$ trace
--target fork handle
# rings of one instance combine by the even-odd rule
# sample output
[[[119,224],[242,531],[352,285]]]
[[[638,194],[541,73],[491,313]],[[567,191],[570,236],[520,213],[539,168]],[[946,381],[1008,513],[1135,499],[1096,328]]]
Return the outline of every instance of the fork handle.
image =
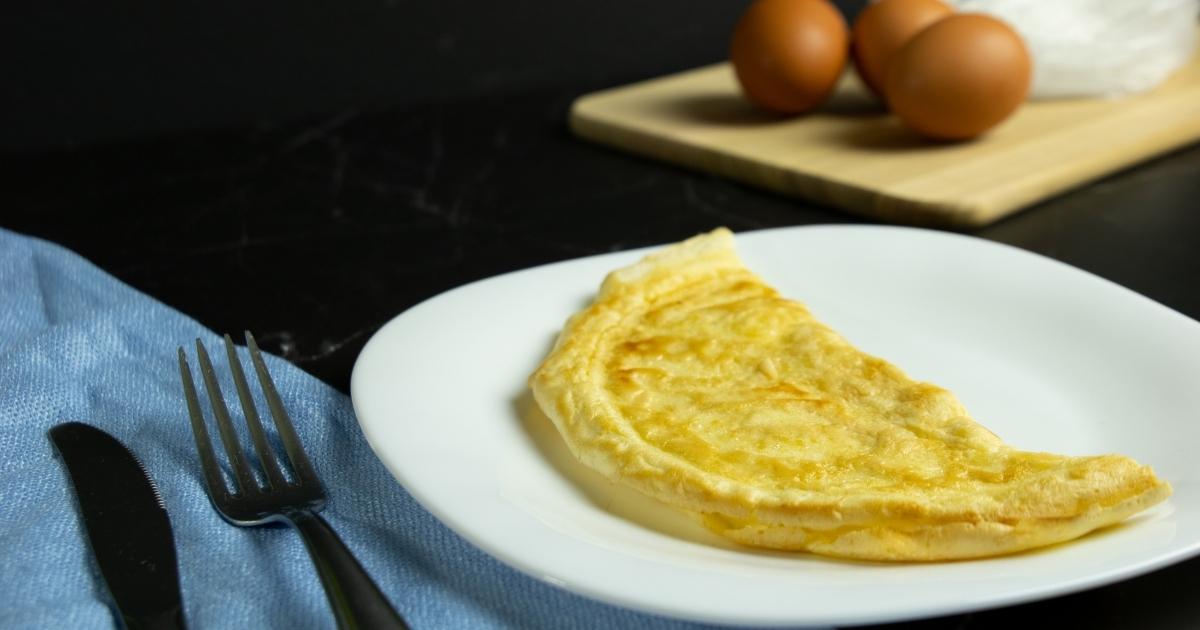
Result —
[[[311,509],[287,513],[287,518],[300,534],[311,557],[328,598],[339,629],[407,629],[408,625],[394,609],[375,583],[327,522]]]

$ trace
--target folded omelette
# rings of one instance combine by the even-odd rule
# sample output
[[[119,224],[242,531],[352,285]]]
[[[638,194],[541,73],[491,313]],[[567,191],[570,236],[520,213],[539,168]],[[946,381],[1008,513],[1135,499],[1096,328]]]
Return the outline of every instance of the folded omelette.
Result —
[[[911,379],[890,363],[859,351],[800,304],[781,296],[740,263],[729,230],[720,229],[661,250],[606,277],[594,302],[567,322],[550,354],[529,380],[536,400],[579,461],[610,478],[698,517],[707,528],[742,544],[847,558],[898,561],[948,560],[1000,555],[1065,541],[1118,522],[1170,496],[1171,488],[1147,467],[1121,455],[1074,457],[1017,450],[974,421],[951,391]]]

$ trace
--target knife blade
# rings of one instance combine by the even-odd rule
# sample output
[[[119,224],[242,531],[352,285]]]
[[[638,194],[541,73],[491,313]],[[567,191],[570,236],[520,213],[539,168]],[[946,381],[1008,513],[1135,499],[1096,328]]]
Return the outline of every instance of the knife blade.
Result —
[[[165,507],[153,482],[132,452],[114,437],[95,427],[80,422],[68,422],[51,428],[49,435],[65,464],[73,485],[91,548],[123,622],[127,628],[185,628],[173,534]]]

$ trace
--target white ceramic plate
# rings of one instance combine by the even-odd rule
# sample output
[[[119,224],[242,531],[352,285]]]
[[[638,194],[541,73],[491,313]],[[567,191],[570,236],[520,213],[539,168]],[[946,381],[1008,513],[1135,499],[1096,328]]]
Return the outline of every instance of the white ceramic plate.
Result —
[[[1018,249],[960,235],[894,227],[801,227],[739,234],[737,245],[746,264],[789,297],[800,300],[859,347],[957,393],[973,416],[1018,448],[1074,454],[1121,452],[1149,464],[1175,487],[1171,500],[1116,527],[1048,550],[989,560],[918,565],[841,562],[800,554],[757,551],[724,542],[682,517],[581,467],[572,459],[549,421],[533,404],[525,384],[568,316],[587,304],[606,272],[639,259],[645,250],[591,257],[499,276],[446,292],[397,316],[369,341],[354,367],[351,395],[364,433],[381,460],[421,504],[472,543],[534,577],[603,601],[664,615],[711,622],[775,625],[853,624],[900,620],[998,606],[1076,591],[1146,572],[1200,553],[1200,471],[1194,453],[1200,439],[1200,324],[1117,285],[1063,264]]]

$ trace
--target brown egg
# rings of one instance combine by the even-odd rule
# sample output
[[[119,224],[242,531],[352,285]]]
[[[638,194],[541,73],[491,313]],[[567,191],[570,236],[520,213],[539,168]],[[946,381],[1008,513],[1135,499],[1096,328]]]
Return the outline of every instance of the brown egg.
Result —
[[[917,34],[898,52],[888,66],[884,90],[890,108],[907,126],[931,138],[955,140],[974,137],[997,125],[1019,107],[1028,94],[1032,71],[1030,56],[1022,40],[1013,29],[1000,20],[980,14],[957,14],[942,19]]]
[[[909,39],[931,24],[954,13],[954,9],[940,0],[880,0],[869,5],[860,12],[853,25],[852,38],[852,54],[857,73],[866,85],[878,95],[882,96],[887,64]]]
[[[819,105],[832,91],[842,72],[848,56],[848,28],[839,10],[826,0],[756,0],[744,13],[735,28],[731,41],[730,56],[738,80],[746,96],[757,105],[775,112],[793,114],[805,112]]]

